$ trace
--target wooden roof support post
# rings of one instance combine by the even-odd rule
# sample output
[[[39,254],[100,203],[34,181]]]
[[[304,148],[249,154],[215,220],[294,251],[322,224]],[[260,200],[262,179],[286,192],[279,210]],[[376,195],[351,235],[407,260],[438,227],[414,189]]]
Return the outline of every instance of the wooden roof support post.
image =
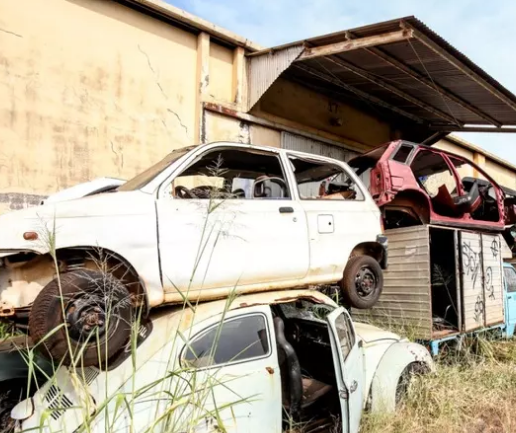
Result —
[[[411,29],[403,29],[398,31],[354,39],[318,47],[306,48],[299,58],[296,60],[300,61],[320,57],[333,55],[353,50],[360,49],[407,40],[413,37],[413,33]]]
[[[209,81],[209,68],[210,46],[210,37],[208,33],[201,32],[197,38],[197,56],[196,79],[195,120],[194,144],[204,143],[206,140],[205,134],[204,113],[203,104],[205,96],[208,95]]]

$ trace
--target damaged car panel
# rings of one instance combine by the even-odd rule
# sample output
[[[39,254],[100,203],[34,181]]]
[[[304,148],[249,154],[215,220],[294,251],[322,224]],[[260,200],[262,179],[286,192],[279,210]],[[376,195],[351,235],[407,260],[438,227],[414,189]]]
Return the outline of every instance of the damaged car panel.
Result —
[[[398,389],[407,368],[417,363],[421,372],[434,370],[433,361],[425,348],[368,325],[354,324],[346,311],[326,296],[315,291],[290,290],[241,296],[231,301],[214,301],[198,305],[194,311],[178,307],[153,313],[151,330],[141,340],[133,356],[127,352],[124,360],[106,370],[89,367],[82,371],[68,367],[61,367],[54,379],[41,387],[32,398],[21,402],[12,412],[20,431],[38,427],[42,432],[66,429],[74,430],[87,423],[91,432],[103,432],[108,424],[112,430],[123,430],[130,427],[134,432],[171,429],[233,432],[248,431],[283,432],[292,422],[327,428],[338,424],[344,433],[358,433],[362,410],[393,411],[399,401]],[[119,406],[118,394],[130,399],[130,404]],[[60,395],[65,404],[56,409],[54,395]],[[176,410],[169,411],[172,398]],[[30,414],[23,410],[27,407],[33,408]]]
[[[346,303],[357,308],[369,308],[378,299],[383,283],[382,271],[387,267],[387,244],[383,236],[380,211],[360,180],[347,164],[333,159],[279,149],[235,143],[222,142],[178,149],[139,175],[115,188],[110,182],[99,189],[92,182],[43,205],[0,216],[0,298],[3,314],[37,340],[43,337],[52,323],[44,312],[56,297],[58,273],[78,290],[66,290],[64,312],[73,311],[80,305],[82,317],[71,313],[61,319],[80,336],[98,326],[108,335],[118,335],[116,331],[102,328],[109,305],[99,301],[101,307],[87,304],[85,292],[96,287],[91,281],[110,281],[103,290],[129,301],[122,314],[132,314],[142,306],[146,310],[167,303],[195,302],[223,298],[232,292],[245,293],[339,283]],[[64,353],[57,351],[53,358],[66,358]]]
[[[506,199],[502,188],[478,166],[464,158],[445,151],[404,141],[395,141],[381,146],[352,160],[350,164],[361,178],[369,184],[369,189],[377,204],[383,211],[387,228],[395,228],[428,223],[485,230],[503,231],[506,225],[516,222],[513,202]]]

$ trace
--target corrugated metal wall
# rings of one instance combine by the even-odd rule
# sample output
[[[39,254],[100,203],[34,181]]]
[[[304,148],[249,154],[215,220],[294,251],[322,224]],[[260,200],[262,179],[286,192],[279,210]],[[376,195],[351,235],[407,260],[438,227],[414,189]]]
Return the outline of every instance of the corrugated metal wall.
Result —
[[[356,152],[321,142],[291,133],[283,132],[282,135],[281,144],[282,148],[292,150],[309,153],[332,158],[346,162],[360,154]]]
[[[484,281],[484,286],[485,322],[486,326],[502,323],[504,320],[504,306],[502,272],[502,264],[500,259],[501,247],[500,236],[496,235],[486,235],[481,235],[482,242]]]
[[[389,240],[389,267],[384,273],[384,286],[380,301],[370,310],[352,310],[352,315],[359,320],[371,321],[379,326],[389,327],[394,326],[403,327],[415,336],[422,339],[432,339],[432,322],[430,284],[431,273],[430,269],[429,232],[428,226],[419,226],[417,227],[387,230],[386,234]]]

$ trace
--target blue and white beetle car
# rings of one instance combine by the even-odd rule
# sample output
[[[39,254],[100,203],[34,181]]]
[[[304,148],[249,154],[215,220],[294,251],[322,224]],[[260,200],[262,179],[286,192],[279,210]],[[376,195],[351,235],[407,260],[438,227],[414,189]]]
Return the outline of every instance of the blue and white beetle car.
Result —
[[[149,322],[141,326],[136,345],[130,346],[105,370],[95,367],[60,367],[53,379],[40,388],[32,397],[19,403],[11,412],[18,432],[36,429],[41,432],[78,431],[85,425],[90,432],[158,432],[181,431],[282,432],[289,422],[321,427],[336,425],[343,433],[358,433],[362,410],[393,411],[411,372],[425,372],[435,369],[430,354],[424,347],[372,326],[352,322],[348,312],[322,293],[314,290],[290,290],[250,294],[199,304],[194,309],[177,307],[155,312]]]

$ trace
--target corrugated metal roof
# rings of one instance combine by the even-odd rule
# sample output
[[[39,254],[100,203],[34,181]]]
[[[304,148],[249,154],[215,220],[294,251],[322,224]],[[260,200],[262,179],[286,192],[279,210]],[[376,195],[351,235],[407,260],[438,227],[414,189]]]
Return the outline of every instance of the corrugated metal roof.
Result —
[[[418,123],[432,130],[455,131],[465,131],[482,125],[486,131],[503,126],[516,126],[516,96],[414,16],[398,19],[300,41],[250,54],[252,59],[273,54],[277,58],[281,58],[280,52],[302,46],[308,55],[302,54],[283,72],[283,76],[324,92],[354,98],[358,102],[374,108],[387,116],[392,115],[405,121]],[[339,51],[338,47],[365,39],[374,40],[373,43]],[[337,48],[325,55],[325,49]],[[402,37],[396,38],[396,32],[403,33]],[[250,88],[256,84],[251,81]]]

